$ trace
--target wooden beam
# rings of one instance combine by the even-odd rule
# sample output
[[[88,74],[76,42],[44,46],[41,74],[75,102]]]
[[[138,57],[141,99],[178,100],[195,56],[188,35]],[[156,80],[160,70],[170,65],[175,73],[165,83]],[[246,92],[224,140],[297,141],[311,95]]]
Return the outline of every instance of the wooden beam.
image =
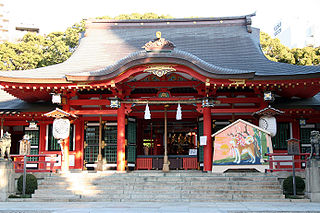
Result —
[[[220,101],[222,103],[258,103],[263,102],[263,99],[261,98],[217,98],[216,100]]]
[[[177,87],[194,87],[200,84],[202,82],[196,81],[162,81],[146,82],[142,82],[138,81],[140,82],[127,82],[126,84],[131,87],[140,88],[157,88],[170,87],[168,88]]]
[[[79,99],[75,100],[70,100],[69,102],[71,106],[80,105],[110,105],[110,100],[104,99]]]
[[[225,109],[218,109],[212,108],[211,111],[211,113],[215,113],[213,114],[220,113],[252,113],[257,111],[261,109],[257,108],[237,108],[231,109],[233,108]]]
[[[114,110],[75,110],[69,112],[76,115],[115,115],[117,114],[117,110],[116,109]]]

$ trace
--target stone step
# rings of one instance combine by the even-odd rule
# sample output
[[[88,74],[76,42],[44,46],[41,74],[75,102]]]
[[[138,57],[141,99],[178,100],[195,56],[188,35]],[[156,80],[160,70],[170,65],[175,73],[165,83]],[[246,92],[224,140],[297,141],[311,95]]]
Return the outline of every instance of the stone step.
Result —
[[[154,195],[161,194],[201,194],[218,194],[222,195],[227,194],[257,194],[261,195],[280,194],[279,190],[270,190],[272,189],[264,190],[224,190],[220,189],[210,190],[211,189],[204,190],[196,189],[188,190],[174,189],[172,190],[162,189],[134,190],[128,190],[118,189],[114,190],[92,189],[89,190],[87,189],[80,190],[82,189],[68,190],[69,189],[61,190],[56,189],[54,190],[46,190],[42,189],[44,190],[36,190],[35,195],[46,195],[51,193],[55,195],[55,196],[59,195],[63,195],[82,194],[82,195],[87,194],[93,195],[100,194],[108,195],[113,194],[156,194]]]
[[[262,201],[284,200],[282,193],[281,188],[276,176],[257,173],[221,174],[206,173],[200,172],[181,171],[165,173],[161,171],[144,172],[136,171],[128,173],[73,173],[65,175],[54,174],[41,180],[37,189],[31,200],[37,202],[45,201],[56,202],[63,201],[67,202],[78,201],[101,201],[154,202],[158,201],[167,202],[177,202],[204,201],[208,202],[215,201],[230,201],[234,200],[241,201],[251,201],[255,200]]]
[[[154,189],[159,189],[172,190],[177,189],[182,190],[205,189],[236,189],[240,190],[253,189],[271,189],[280,190],[281,188],[279,184],[267,185],[269,184],[247,184],[243,185],[227,184],[226,183],[222,184],[216,184],[212,185],[208,184],[203,184],[199,185],[191,184],[150,184],[146,183],[144,184],[131,184],[133,185],[125,184],[127,185],[120,184],[114,185],[110,184],[100,185],[82,185],[81,188],[89,190],[99,189],[104,190],[114,190],[118,189],[127,190],[131,190]],[[77,186],[47,184],[45,185],[40,184],[38,187],[38,190],[47,189],[47,190],[64,189],[79,189],[79,187]]]
[[[167,180],[173,180],[171,181],[180,180],[239,180],[237,181],[246,180],[272,180],[277,179],[276,177],[272,176],[209,176],[211,175],[205,176],[128,176],[130,175],[122,176],[72,176],[74,175],[66,177],[62,176],[56,176],[46,177],[46,179],[54,179],[58,181],[59,180],[63,181],[70,180],[70,181],[75,179],[80,180],[106,180],[106,179],[114,181],[121,180],[135,180],[140,179],[155,180],[155,181],[164,179]]]

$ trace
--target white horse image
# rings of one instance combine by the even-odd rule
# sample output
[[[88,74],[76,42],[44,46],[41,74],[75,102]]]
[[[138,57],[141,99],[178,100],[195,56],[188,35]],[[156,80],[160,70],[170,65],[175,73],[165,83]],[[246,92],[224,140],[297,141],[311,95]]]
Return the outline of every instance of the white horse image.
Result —
[[[1,153],[0,159],[4,159],[5,153],[7,153],[8,159],[10,158],[10,154],[11,140],[11,134],[8,132],[4,133],[4,134],[2,138],[0,138],[0,151],[1,149],[0,155]]]

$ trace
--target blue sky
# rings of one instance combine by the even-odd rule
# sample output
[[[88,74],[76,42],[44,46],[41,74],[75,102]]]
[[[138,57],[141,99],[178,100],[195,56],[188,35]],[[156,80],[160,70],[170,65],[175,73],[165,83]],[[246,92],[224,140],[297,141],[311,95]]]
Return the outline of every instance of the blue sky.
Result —
[[[159,14],[168,14],[174,17],[189,17],[193,16],[200,17],[211,17],[230,16],[245,15],[255,12],[258,14],[253,19],[253,26],[257,27],[266,32],[270,33],[277,21],[283,18],[290,19],[290,17],[298,17],[313,22],[320,21],[320,16],[318,10],[320,7],[320,0],[270,0],[266,1],[258,0],[199,0],[195,1],[179,0],[163,0],[159,1],[141,0],[119,0],[117,1],[101,0],[4,0],[10,13],[10,19],[18,23],[34,24],[38,26],[43,33],[55,31],[63,31],[68,27],[84,18],[87,18],[106,15],[115,16],[120,14],[153,12]]]

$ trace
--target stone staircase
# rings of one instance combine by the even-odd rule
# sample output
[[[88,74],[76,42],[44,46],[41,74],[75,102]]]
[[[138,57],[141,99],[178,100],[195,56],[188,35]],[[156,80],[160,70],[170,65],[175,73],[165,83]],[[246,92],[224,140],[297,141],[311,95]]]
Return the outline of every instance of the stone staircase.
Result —
[[[106,202],[110,201],[121,202],[202,202],[227,201],[285,201],[281,188],[276,176],[271,174],[251,173],[227,173],[221,174],[209,173],[205,173],[198,171],[171,171],[167,174],[160,171],[135,171],[127,173],[112,173],[108,172],[94,173],[82,173],[54,174],[50,177],[45,178],[39,182],[38,189],[29,201],[47,201],[51,202],[58,201],[93,201]]]

